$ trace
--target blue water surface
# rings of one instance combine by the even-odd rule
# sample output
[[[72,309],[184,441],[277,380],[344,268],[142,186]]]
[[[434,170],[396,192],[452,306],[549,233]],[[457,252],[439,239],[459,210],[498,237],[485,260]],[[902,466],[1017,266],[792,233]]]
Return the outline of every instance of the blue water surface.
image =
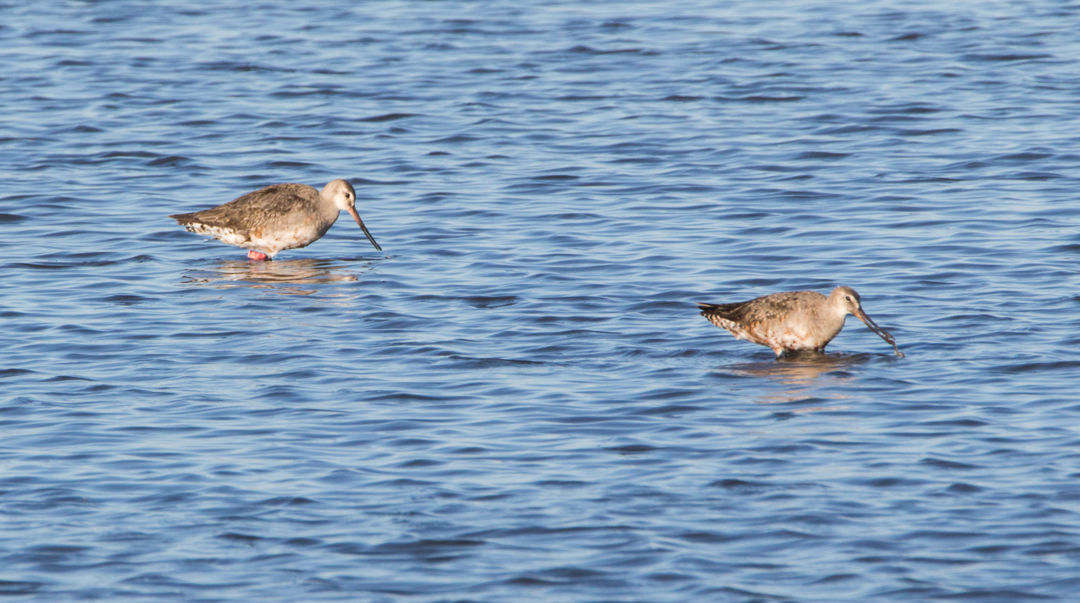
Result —
[[[1080,591],[1080,233],[1080,102],[1080,4],[1073,2],[582,2],[170,2],[7,2],[0,6],[0,468],[0,594],[36,599],[638,600],[1068,599]],[[255,264],[239,249],[185,232],[166,215],[204,209],[276,181],[324,185],[336,177],[356,185],[359,212],[385,251],[377,253],[347,216],[316,244]],[[700,317],[693,302],[732,302],[789,289],[827,291],[840,283],[857,289],[870,316],[895,335],[905,359],[853,318],[824,355],[777,361],[767,348],[736,340]]]

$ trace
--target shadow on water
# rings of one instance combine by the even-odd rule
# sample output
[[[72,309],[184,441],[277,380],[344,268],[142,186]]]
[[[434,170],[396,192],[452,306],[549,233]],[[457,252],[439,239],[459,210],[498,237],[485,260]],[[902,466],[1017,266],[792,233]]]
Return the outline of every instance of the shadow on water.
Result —
[[[762,404],[773,404],[792,403],[820,399],[824,388],[849,383],[855,377],[845,369],[867,362],[873,356],[865,354],[803,352],[795,355],[786,355],[774,360],[731,365],[720,369],[735,375],[766,378],[780,385],[782,389],[763,392],[754,400]],[[795,412],[809,412],[821,410],[839,410],[847,407],[830,407],[814,406],[800,409]],[[833,393],[829,397],[842,400],[848,396]]]
[[[302,285],[316,285],[340,282],[357,282],[361,274],[373,268],[375,262],[369,261],[346,262],[342,260],[310,259],[296,259],[259,262],[247,260],[224,260],[215,266],[184,271],[184,282],[188,284],[207,285],[215,287],[235,287],[242,286],[267,289],[286,294],[308,295],[316,292],[307,288]]]

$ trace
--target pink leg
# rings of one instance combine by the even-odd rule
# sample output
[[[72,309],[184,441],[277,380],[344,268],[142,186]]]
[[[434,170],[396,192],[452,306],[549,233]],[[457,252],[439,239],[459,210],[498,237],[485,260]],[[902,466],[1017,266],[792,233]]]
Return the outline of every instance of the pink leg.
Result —
[[[263,261],[268,260],[267,254],[254,250],[249,250],[248,255],[248,259],[255,261]]]

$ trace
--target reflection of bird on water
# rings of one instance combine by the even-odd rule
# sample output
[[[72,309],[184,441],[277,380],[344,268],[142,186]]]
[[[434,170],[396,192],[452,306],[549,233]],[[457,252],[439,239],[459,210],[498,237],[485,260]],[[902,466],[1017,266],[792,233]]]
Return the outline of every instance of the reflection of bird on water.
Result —
[[[869,360],[871,356],[863,354],[831,354],[810,352],[804,353],[785,354],[775,362],[744,363],[724,368],[726,372],[740,376],[765,377],[786,387],[777,391],[757,391],[757,402],[770,404],[800,402],[808,399],[826,396],[825,387],[832,385],[840,385],[852,379],[851,375],[844,373],[845,369]],[[818,406],[796,409],[795,412],[835,409]],[[829,398],[848,398],[846,394],[838,395],[829,393]]]
[[[269,262],[223,261],[213,268],[188,270],[186,276],[187,282],[222,287],[250,286],[257,288],[272,288],[284,293],[303,294],[312,294],[313,290],[298,287],[298,285],[310,285],[341,282],[351,282],[358,281],[362,272],[370,269],[373,263],[362,264],[344,263],[338,261],[309,259],[300,259]]]
[[[732,366],[729,370],[735,374],[769,378],[784,384],[799,385],[809,385],[826,374],[847,368],[865,361],[869,356],[857,354],[829,354],[812,352],[789,354],[781,357],[779,362],[767,362],[745,363]]]

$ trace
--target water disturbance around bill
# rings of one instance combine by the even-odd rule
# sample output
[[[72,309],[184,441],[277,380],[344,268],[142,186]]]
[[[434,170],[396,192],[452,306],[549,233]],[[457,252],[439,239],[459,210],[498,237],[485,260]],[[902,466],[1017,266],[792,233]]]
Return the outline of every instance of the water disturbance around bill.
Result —
[[[1010,601],[1080,593],[1080,277],[1080,149],[1080,6],[1068,3],[746,2],[729,3],[487,2],[146,3],[5,3],[0,10],[0,593],[40,599],[665,600],[964,598]],[[201,210],[278,181],[322,186],[337,177],[356,186],[358,211],[384,251],[376,251],[347,214],[315,244],[254,264],[238,249],[183,231],[167,215]],[[700,317],[695,302],[735,302],[778,291],[810,289],[826,293],[838,284],[856,288],[868,315],[895,337],[905,359],[853,317],[822,357],[776,362],[770,349],[737,340]]]

